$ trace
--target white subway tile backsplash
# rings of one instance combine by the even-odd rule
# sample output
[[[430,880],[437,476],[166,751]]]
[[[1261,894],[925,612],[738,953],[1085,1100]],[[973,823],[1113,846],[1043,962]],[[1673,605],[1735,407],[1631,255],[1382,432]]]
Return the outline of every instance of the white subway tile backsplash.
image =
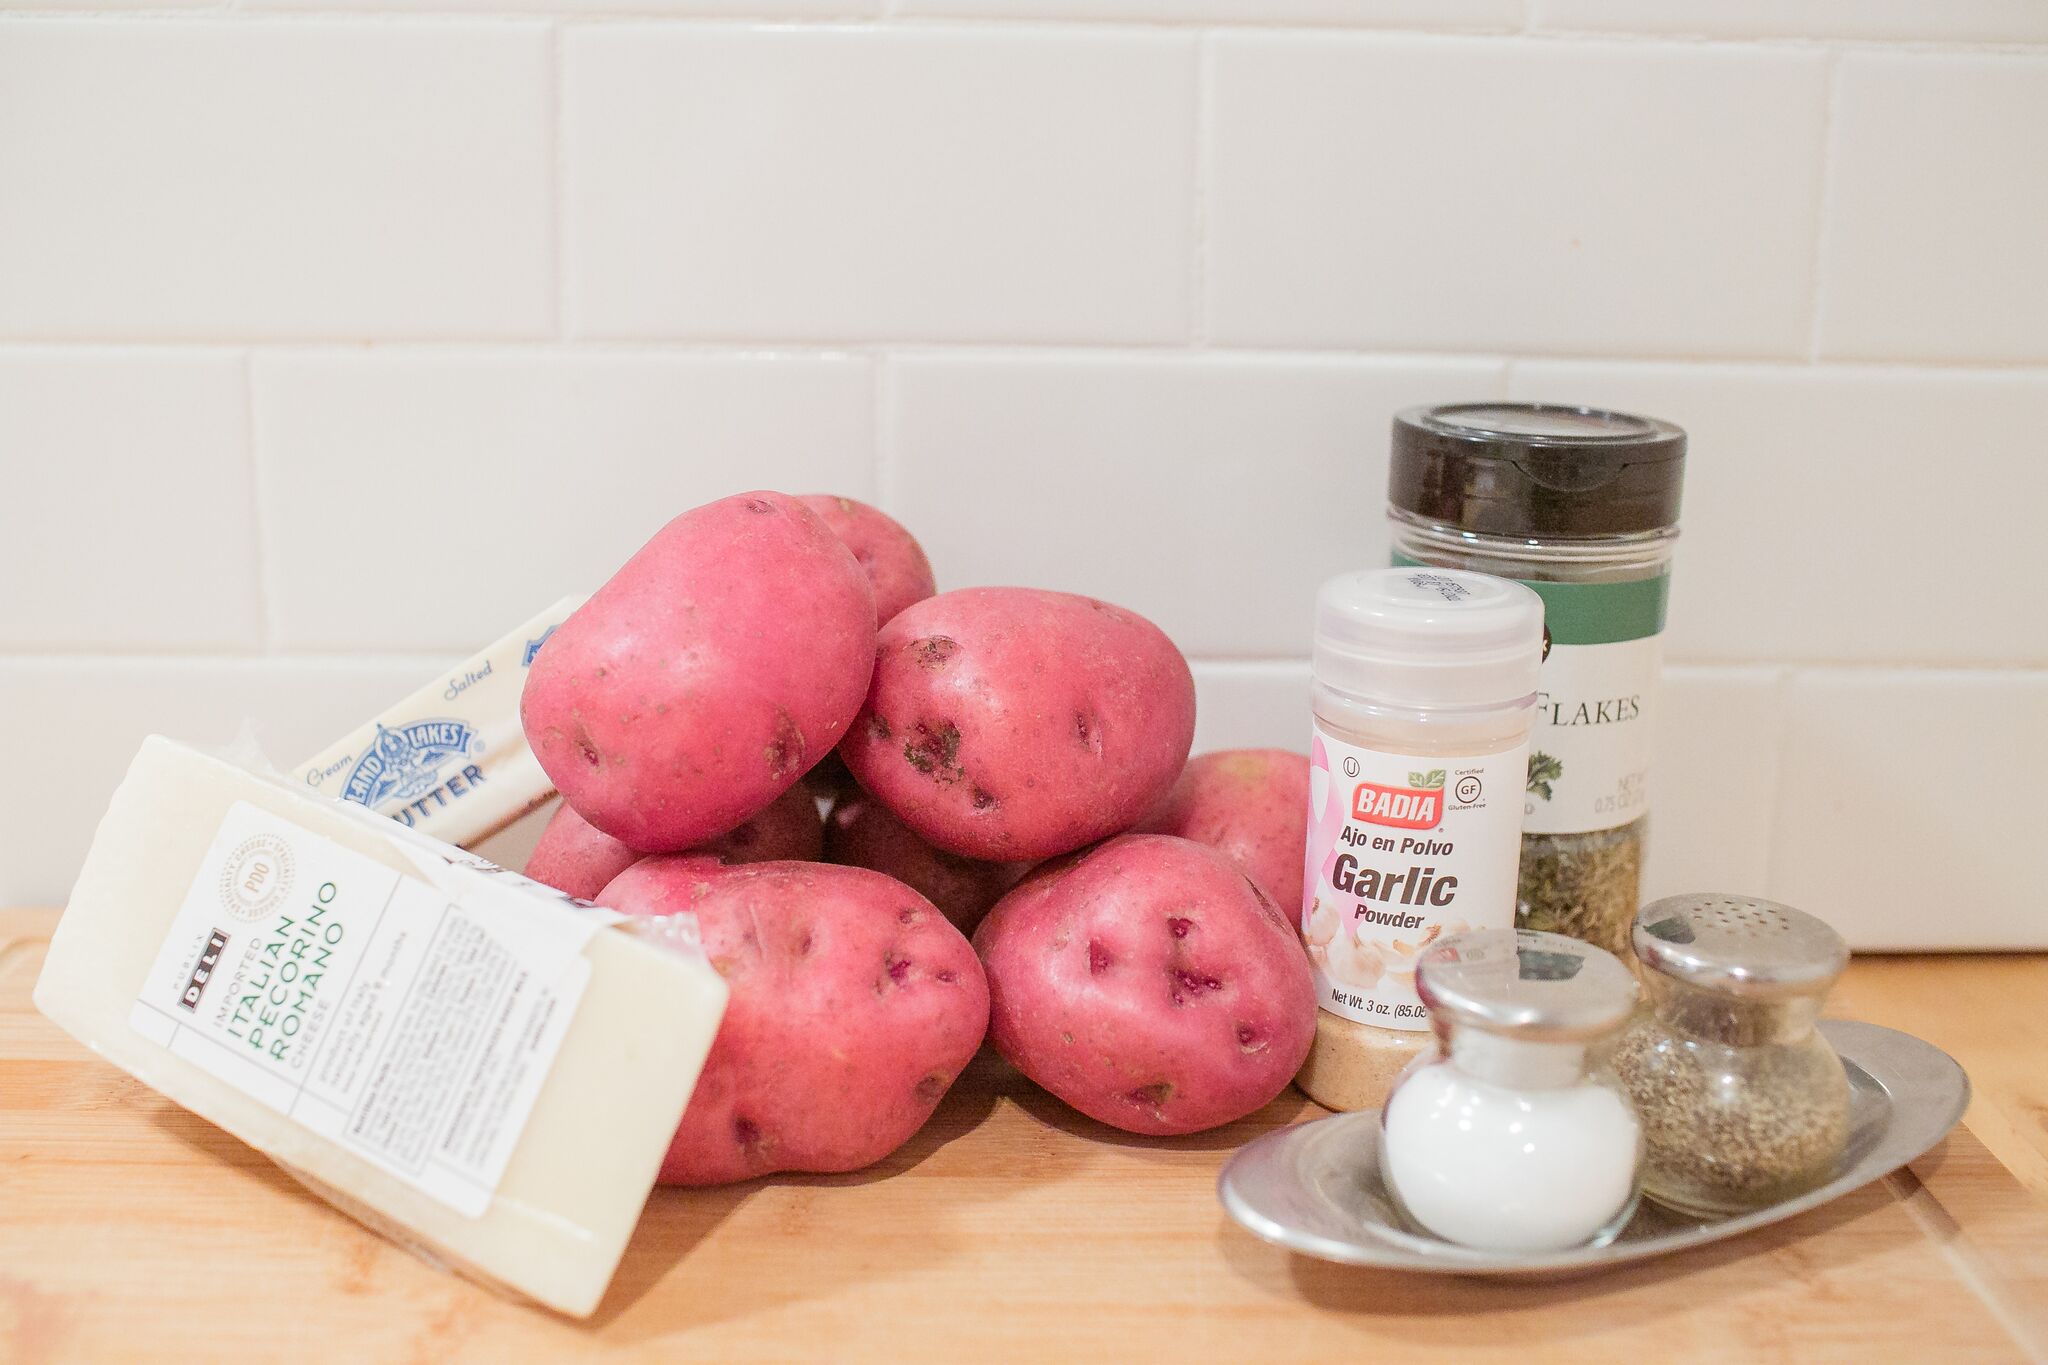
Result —
[[[606,26],[571,30],[564,37],[569,323],[582,336],[843,339],[1173,341],[1187,334],[1193,233],[1194,40],[1165,32],[767,29]]]
[[[1220,343],[1709,355],[1803,355],[1808,341],[1812,245],[1818,195],[1826,58],[1818,52],[1654,44],[1226,32],[1214,38],[1208,279],[1210,333]]]
[[[1643,886],[1644,900],[1685,892],[1716,891],[1761,895],[1767,891],[1782,724],[1784,672],[1774,668],[1715,669],[1679,666],[1664,670],[1651,789],[1651,808]]]
[[[1523,20],[1523,0],[896,0],[900,14],[958,16],[982,18],[1113,20],[1163,23],[1204,22],[1274,24],[1319,24],[1440,30],[1503,30],[1517,28]]]
[[[0,349],[0,553],[0,649],[164,650],[172,652],[256,648],[261,636],[243,356],[217,351]]]
[[[1673,578],[1669,652],[1679,660],[1985,664],[2002,666],[2048,663],[2048,613],[2039,606],[2039,535],[2014,518],[2016,511],[2048,503],[2048,462],[2037,458],[2039,415],[2048,405],[2048,374],[1840,367],[1677,365],[1531,361],[1514,364],[1508,385],[1512,397],[1617,407],[1675,420],[1690,433],[1682,527]]]
[[[1820,671],[1797,674],[1790,689],[1772,895],[1828,919],[1860,949],[2048,947],[2048,924],[2039,889],[2043,816],[2039,775],[2048,768],[2048,675],[2039,672],[1902,674]]]
[[[0,757],[0,905],[61,901],[113,784],[147,731],[224,744],[251,718],[277,761],[299,758],[550,600],[595,586],[674,513],[746,487],[842,492],[885,504],[925,541],[943,587],[1010,581],[1087,592],[1145,611],[1193,656],[1199,749],[1306,745],[1310,597],[1327,572],[1383,561],[1387,418],[1402,404],[1496,395],[1609,404],[1679,420],[1693,435],[1670,634],[1645,894],[1711,889],[1773,894],[1832,918],[1863,948],[2048,946],[2027,860],[2048,822],[2048,637],[2030,509],[2048,503],[2048,154],[2048,5],[2048,0],[297,0],[0,0],[0,549],[0,709],[20,719]],[[516,864],[541,825],[533,818],[489,845]]]
[[[40,338],[498,336],[539,334],[551,321],[547,37],[541,25],[393,23],[389,21],[11,20],[0,46],[0,183],[7,186],[7,211],[0,214],[0,335]]]
[[[2048,361],[2048,56],[1850,54],[1841,59],[1828,216],[1824,226],[1819,343],[1823,356],[1981,361]]]
[[[894,362],[888,507],[924,541],[943,586],[1004,582],[1085,592],[1152,617],[1190,654],[1283,656],[1305,652],[1316,585],[1344,568],[1385,563],[1388,543],[1383,515],[1388,431],[1393,411],[1408,404],[1499,394],[1504,366],[1479,359],[1384,361],[1332,357],[1114,356],[911,356]]]
[[[872,371],[864,359],[812,356],[705,357],[676,354],[523,351],[446,353],[416,351],[372,355],[316,352],[260,356],[255,372],[256,427],[275,637],[286,648],[471,651],[561,596],[593,589],[673,515],[716,497],[760,487],[873,497]]]
[[[62,904],[107,802],[145,735],[157,733],[210,748],[235,745],[246,721],[271,762],[287,768],[416,688],[446,662],[435,658],[408,660],[0,659],[0,714],[34,721],[11,726],[0,793],[0,906]]]
[[[1192,664],[1197,690],[1197,724],[1193,753],[1223,749],[1272,747],[1307,753],[1310,724],[1310,671],[1306,659],[1267,661],[1197,661]]]
[[[1537,31],[1653,33],[1731,38],[1847,38],[1942,41],[2040,41],[2048,38],[2048,7],[2037,0],[1799,0],[1530,0],[1530,24]]]

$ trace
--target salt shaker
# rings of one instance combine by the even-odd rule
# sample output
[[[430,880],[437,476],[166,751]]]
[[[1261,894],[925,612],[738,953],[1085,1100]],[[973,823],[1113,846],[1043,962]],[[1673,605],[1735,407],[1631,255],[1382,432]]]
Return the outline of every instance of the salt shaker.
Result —
[[[1546,932],[1498,928],[1466,932],[1441,941],[1417,960],[1417,990],[1428,1009],[1437,1044],[1402,1073],[1383,1110],[1380,1148],[1383,1183],[1407,1221],[1447,1241],[1491,1251],[1542,1252],[1607,1243],[1626,1224],[1637,1202],[1640,1129],[1625,1090],[1607,1067],[1604,1053],[1638,1000],[1634,976],[1616,957],[1585,942]]]
[[[1639,910],[1632,933],[1652,1008],[1625,1029],[1614,1063],[1631,1094],[1646,1132],[1645,1191],[1654,1201],[1689,1215],[1720,1216],[1753,1210],[1809,1190],[1833,1176],[1847,1144],[1850,1091],[1840,1058],[1815,1028],[1827,991],[1848,963],[1848,949],[1839,934],[1816,917],[1767,900],[1716,894],[1691,894],[1662,899]]]

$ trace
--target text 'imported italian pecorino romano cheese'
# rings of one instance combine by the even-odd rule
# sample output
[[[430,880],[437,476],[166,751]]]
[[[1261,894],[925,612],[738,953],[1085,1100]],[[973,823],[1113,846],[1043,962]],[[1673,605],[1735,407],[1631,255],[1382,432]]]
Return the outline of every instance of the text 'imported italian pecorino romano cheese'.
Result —
[[[416,1250],[572,1315],[596,1308],[635,1225],[723,1015],[727,987],[701,953],[689,915],[633,926],[345,801],[332,801],[160,738],[148,739],[116,792],[50,947],[34,996],[39,1010],[115,1065],[276,1160],[341,1208]]]

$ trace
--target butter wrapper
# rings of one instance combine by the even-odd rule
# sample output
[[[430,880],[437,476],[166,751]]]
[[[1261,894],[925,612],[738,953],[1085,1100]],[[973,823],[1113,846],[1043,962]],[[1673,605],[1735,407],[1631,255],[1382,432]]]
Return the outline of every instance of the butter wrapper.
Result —
[[[291,770],[293,777],[315,793],[361,805],[450,844],[469,846],[501,830],[549,798],[555,789],[526,744],[518,708],[529,668],[551,634],[584,600],[565,598]]]

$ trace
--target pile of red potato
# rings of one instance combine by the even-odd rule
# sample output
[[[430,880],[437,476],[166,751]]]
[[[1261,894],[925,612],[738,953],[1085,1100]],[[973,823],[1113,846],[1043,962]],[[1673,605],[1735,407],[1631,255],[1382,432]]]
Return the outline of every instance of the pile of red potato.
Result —
[[[847,498],[754,492],[707,504],[671,521],[555,632],[534,662],[521,705],[526,738],[565,800],[525,867],[527,876],[630,915],[695,914],[705,950],[731,986],[730,1006],[662,1173],[666,1183],[715,1184],[780,1171],[849,1171],[885,1158],[921,1127],[986,1037],[1024,1075],[1084,1114],[1133,1133],[1186,1134],[1235,1120],[1271,1101],[1300,1068],[1315,1030],[1315,989],[1292,920],[1301,896],[1308,774],[1302,755],[1258,749],[1190,758],[1195,694],[1185,658],[1151,621],[1093,598],[1026,588],[970,588],[939,594],[922,547],[886,514]]]

